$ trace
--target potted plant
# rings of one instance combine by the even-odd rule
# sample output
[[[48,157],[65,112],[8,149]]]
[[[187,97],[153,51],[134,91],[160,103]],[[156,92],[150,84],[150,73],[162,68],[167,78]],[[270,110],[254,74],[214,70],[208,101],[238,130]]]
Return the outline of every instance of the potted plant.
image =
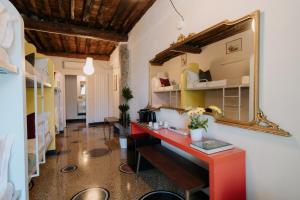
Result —
[[[128,112],[130,108],[128,104],[129,102],[133,97],[131,89],[128,87],[124,87],[122,90],[122,95],[124,102],[123,104],[119,105],[120,114],[120,118],[119,122],[120,126],[119,128],[120,132],[120,144],[121,148],[127,148],[127,140],[126,138],[129,133],[130,118],[130,114]]]
[[[208,131],[207,130],[208,124],[208,119],[201,119],[201,117],[205,111],[205,109],[200,107],[192,109],[188,113],[188,115],[190,119],[190,124],[189,122],[188,128],[190,129],[190,133],[192,141],[198,141],[202,139],[204,132]]]
[[[191,137],[192,141],[197,141],[202,140],[202,138],[204,134],[204,132],[207,132],[208,124],[208,119],[202,119],[201,117],[206,111],[206,109],[199,107],[193,109],[188,112],[188,115],[190,119],[190,123],[189,123],[188,127],[190,130]],[[219,116],[222,114],[222,110],[216,106],[214,105],[212,105],[207,108],[211,111],[209,112],[211,112],[218,116]]]

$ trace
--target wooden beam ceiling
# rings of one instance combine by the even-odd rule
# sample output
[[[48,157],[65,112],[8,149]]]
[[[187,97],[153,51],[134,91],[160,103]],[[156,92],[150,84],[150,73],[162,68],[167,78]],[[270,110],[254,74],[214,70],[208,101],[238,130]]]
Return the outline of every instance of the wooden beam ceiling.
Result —
[[[45,21],[39,20],[34,19],[23,16],[26,31],[27,30],[31,30],[48,33],[52,33],[64,35],[71,36],[86,38],[97,40],[102,40],[114,42],[124,42],[128,40],[128,38],[127,34],[120,34],[115,32],[105,31],[98,29],[75,25],[56,22]]]
[[[75,18],[75,0],[71,0],[70,12],[71,14],[71,20],[74,20]]]
[[[48,54],[54,55],[56,51],[59,56],[70,57],[77,57],[84,58],[90,54],[97,59],[106,60],[116,47],[119,42],[126,42],[128,39],[128,33],[137,22],[145,13],[156,0],[9,0],[16,7],[23,17],[25,26],[25,37],[28,42],[32,43],[36,46],[38,51]],[[96,54],[100,56],[98,58]]]
[[[86,59],[87,57],[91,57],[95,60],[101,60],[108,61],[110,60],[110,56],[108,55],[90,54],[83,54],[73,53],[57,52],[42,51],[38,50],[38,54],[39,53],[50,56],[64,57],[71,58]]]

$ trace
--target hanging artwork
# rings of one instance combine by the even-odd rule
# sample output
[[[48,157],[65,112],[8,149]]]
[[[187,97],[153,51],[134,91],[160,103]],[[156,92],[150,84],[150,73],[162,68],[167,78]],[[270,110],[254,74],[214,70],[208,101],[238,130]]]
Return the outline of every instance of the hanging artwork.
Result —
[[[184,66],[186,66],[187,62],[187,54],[186,53],[182,55],[181,56],[181,64],[182,68]]]
[[[235,52],[242,51],[242,38],[238,38],[240,39],[236,39],[226,43],[226,54],[234,53]]]

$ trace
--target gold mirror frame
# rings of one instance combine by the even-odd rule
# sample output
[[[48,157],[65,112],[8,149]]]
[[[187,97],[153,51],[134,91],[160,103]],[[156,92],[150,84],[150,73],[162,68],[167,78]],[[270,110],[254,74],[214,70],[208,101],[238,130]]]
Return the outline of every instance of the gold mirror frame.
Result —
[[[174,51],[174,49],[180,47],[181,45],[184,46],[185,42],[190,41],[194,38],[198,36],[219,28],[223,26],[233,26],[250,19],[254,20],[255,24],[254,39],[254,114],[254,120],[247,122],[242,122],[237,120],[233,120],[221,117],[215,114],[209,114],[215,117],[217,123],[229,125],[247,129],[269,133],[280,136],[288,137],[292,135],[288,132],[280,128],[278,124],[271,122],[262,111],[259,106],[259,53],[260,17],[260,12],[261,11],[257,10],[237,20],[232,21],[226,20],[201,32],[197,34],[190,34],[186,37],[182,35],[179,36],[176,43],[172,43],[170,47],[162,52],[156,55],[154,59],[150,60],[150,65],[161,65],[161,57],[165,54],[170,51]],[[176,110],[180,113],[184,113],[184,109],[179,108],[165,107],[160,107],[163,108],[172,109]],[[151,83],[149,86],[149,102],[151,102]],[[176,54],[171,56],[177,56]],[[149,79],[150,81],[150,74]]]

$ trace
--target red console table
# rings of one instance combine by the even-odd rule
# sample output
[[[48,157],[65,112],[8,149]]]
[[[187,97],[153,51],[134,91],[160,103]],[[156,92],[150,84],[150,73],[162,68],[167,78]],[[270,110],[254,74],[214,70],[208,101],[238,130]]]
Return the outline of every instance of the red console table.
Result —
[[[246,190],[245,167],[245,151],[237,148],[213,154],[208,155],[190,147],[191,139],[189,136],[184,136],[173,132],[166,129],[162,129],[155,131],[150,129],[145,126],[135,122],[131,122],[131,134],[139,134],[146,133],[182,150],[207,163],[209,167],[209,186],[210,200],[246,200]]]

